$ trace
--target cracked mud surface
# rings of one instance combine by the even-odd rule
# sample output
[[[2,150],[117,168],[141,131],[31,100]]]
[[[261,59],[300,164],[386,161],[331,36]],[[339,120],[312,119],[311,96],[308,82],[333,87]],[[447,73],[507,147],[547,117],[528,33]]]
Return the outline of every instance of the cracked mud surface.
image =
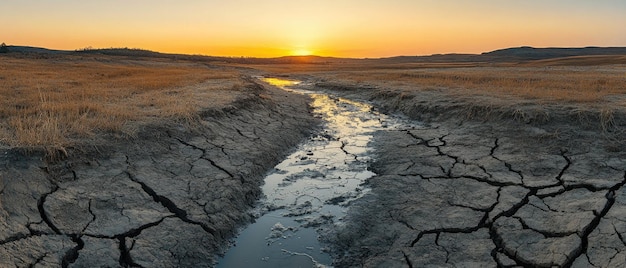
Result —
[[[264,173],[279,161],[289,150],[310,133],[315,121],[308,113],[307,98],[271,88],[262,89],[257,86],[250,89],[250,96],[227,109],[207,113],[203,118],[201,127],[191,132],[181,127],[156,127],[144,130],[136,140],[113,143],[95,156],[76,157],[54,164],[45,163],[36,156],[28,156],[16,151],[8,150],[0,152],[0,267],[213,267],[216,254],[220,253],[238,226],[250,221],[249,210],[260,194],[260,186]]]
[[[626,158],[622,150],[606,150],[608,141],[592,135],[569,141],[547,138],[535,127],[527,125],[454,120],[444,120],[419,128],[394,131],[378,131],[373,142],[378,154],[371,168],[378,174],[368,181],[372,191],[352,206],[348,224],[326,236],[335,249],[336,267],[564,267],[623,267],[626,262]]]

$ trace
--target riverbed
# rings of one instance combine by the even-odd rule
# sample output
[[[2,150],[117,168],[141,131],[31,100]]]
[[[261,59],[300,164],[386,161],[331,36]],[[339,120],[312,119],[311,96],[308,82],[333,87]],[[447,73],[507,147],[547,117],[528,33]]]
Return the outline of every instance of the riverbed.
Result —
[[[301,82],[265,77],[264,82],[288,91],[309,95],[313,100],[311,104],[314,115],[323,121],[322,128],[308,140],[300,145],[295,151],[268,173],[262,188],[264,197],[259,203],[254,213],[258,216],[255,222],[242,230],[233,245],[219,261],[217,267],[330,267],[332,260],[325,246],[318,241],[318,231],[342,224],[342,220],[350,204],[365,194],[369,189],[362,184],[376,174],[367,169],[375,152],[368,146],[375,132],[384,129],[406,129],[418,127],[405,119],[380,113],[371,104],[353,101],[326,93],[301,89]]]

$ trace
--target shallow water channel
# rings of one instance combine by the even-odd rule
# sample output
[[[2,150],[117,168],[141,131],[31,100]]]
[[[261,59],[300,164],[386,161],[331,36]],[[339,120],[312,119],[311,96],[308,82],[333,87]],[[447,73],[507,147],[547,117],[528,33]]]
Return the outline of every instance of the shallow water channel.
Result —
[[[219,261],[217,267],[330,267],[332,261],[327,251],[318,240],[318,231],[323,228],[328,228],[335,224],[340,224],[350,203],[368,191],[362,185],[364,181],[375,174],[367,169],[373,150],[367,146],[375,131],[387,128],[410,128],[408,121],[378,113],[371,105],[333,96],[329,94],[298,89],[299,82],[272,78],[262,78],[266,82],[292,92],[310,95],[313,99],[312,105],[314,114],[323,120],[323,129],[302,144],[290,155],[267,174],[263,188],[264,197],[257,206],[258,217],[255,222],[240,232],[233,245]]]

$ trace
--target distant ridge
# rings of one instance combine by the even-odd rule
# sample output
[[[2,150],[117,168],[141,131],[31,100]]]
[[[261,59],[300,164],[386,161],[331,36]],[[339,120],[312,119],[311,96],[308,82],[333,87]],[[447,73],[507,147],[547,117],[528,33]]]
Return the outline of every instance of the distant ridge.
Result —
[[[9,52],[28,53],[52,54],[56,54],[69,53],[72,51],[57,50],[53,50],[45,48],[26,46],[7,46],[7,48]]]
[[[626,47],[595,47],[573,48],[537,48],[526,46],[521,47],[509,48],[478,54],[458,54],[454,53],[448,54],[435,54],[427,56],[401,56],[378,59],[379,61],[389,63],[433,62],[517,62],[526,61],[545,60],[559,58],[583,56],[616,55],[626,55]]]
[[[115,56],[138,57],[171,58],[190,60],[211,61],[246,64],[295,64],[299,63],[316,64],[344,63],[365,61],[379,63],[421,63],[456,62],[460,63],[473,62],[526,62],[562,58],[588,56],[602,56],[615,55],[626,56],[626,47],[593,47],[571,48],[537,48],[526,46],[501,49],[479,54],[459,54],[455,53],[445,54],[435,54],[427,56],[400,56],[381,58],[366,58],[362,59],[313,56],[287,56],[271,58],[237,57],[225,57],[183,54],[170,54],[141,49],[127,48],[80,49],[72,51],[68,50],[55,50],[43,48],[26,46],[8,46],[8,52],[13,53],[36,54],[70,54],[74,55],[89,54],[97,54]],[[598,57],[595,61],[602,61]]]
[[[162,53],[149,50],[134,48],[111,48],[95,49],[88,48],[84,49],[80,49],[73,52],[79,53],[92,54],[102,54],[106,55],[125,56],[150,57],[159,57],[167,54]]]
[[[136,57],[161,58],[173,58],[183,60],[212,61],[216,61],[232,63],[251,64],[289,64],[306,63],[315,64],[338,63],[349,61],[358,60],[356,59],[316,56],[315,55],[299,56],[285,56],[270,58],[238,57],[208,56],[204,55],[176,54],[164,53],[148,50],[136,48],[99,48],[97,49],[89,48],[73,50],[55,50],[44,48],[25,46],[11,46],[8,46],[9,53],[35,54],[46,55],[57,55],[61,54],[80,55],[104,55],[113,56]]]
[[[502,49],[484,53],[480,56],[493,57],[499,57],[514,58],[528,60],[537,60],[563,57],[584,56],[609,55],[626,55],[626,47],[595,47],[573,48],[535,48],[527,46],[511,48]]]

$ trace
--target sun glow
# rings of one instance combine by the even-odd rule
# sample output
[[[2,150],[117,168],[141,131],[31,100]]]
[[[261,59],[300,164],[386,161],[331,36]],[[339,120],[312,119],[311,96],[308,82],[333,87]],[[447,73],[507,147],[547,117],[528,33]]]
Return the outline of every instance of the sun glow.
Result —
[[[304,56],[313,55],[313,52],[311,50],[303,48],[297,48],[299,49],[294,49],[291,53],[292,56]]]
[[[29,0],[1,0],[0,25],[12,25],[3,28],[0,43],[34,46],[54,49],[73,50],[90,46],[95,48],[124,47],[147,49],[162,52],[234,57],[272,57],[309,55],[358,58],[449,53],[480,53],[502,48],[523,46],[544,47],[626,46],[626,37],[623,33],[626,22],[626,0],[571,1],[558,0],[498,1],[493,0],[473,1],[459,0],[437,1],[396,0],[392,1],[365,1],[361,0],[323,1],[244,0],[230,1],[186,1],[181,5],[168,0],[136,1],[113,0],[107,1],[85,1],[65,0],[51,1]]]

